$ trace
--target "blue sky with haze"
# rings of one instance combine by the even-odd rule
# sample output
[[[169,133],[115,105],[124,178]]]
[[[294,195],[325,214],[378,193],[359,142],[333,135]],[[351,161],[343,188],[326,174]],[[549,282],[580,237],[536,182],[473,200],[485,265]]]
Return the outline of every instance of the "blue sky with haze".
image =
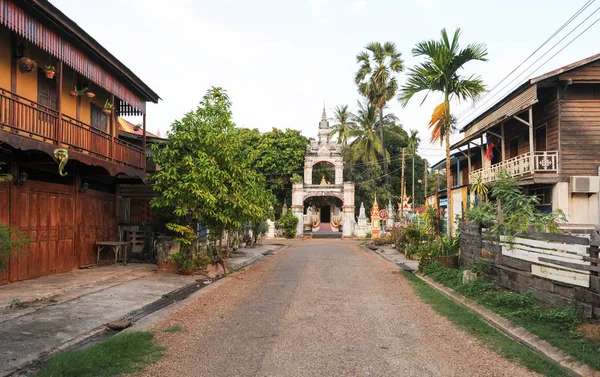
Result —
[[[440,28],[463,28],[462,43],[485,42],[489,52],[489,62],[467,64],[465,74],[480,74],[490,88],[523,60],[587,1],[582,0],[570,1],[547,0],[461,1],[423,0],[388,1],[348,0],[256,0],[172,0],[167,2],[154,0],[105,0],[101,2],[74,0],[50,0],[53,4],[74,20],[132,70],[163,98],[158,105],[150,105],[148,112],[148,130],[156,132],[159,128],[163,136],[172,121],[195,107],[209,86],[221,86],[227,89],[233,104],[234,120],[240,126],[269,130],[273,127],[298,129],[308,136],[315,137],[324,102],[329,116],[334,105],[348,104],[355,108],[358,97],[353,79],[357,67],[355,56],[370,41],[393,41],[402,53],[407,68],[419,61],[411,56],[411,48],[419,41],[439,37]],[[440,97],[431,96],[422,106],[420,97],[403,109],[395,99],[390,106],[406,129],[419,129],[423,142],[419,152],[432,163],[443,157],[443,148],[428,144],[427,122],[432,110],[440,101]],[[542,73],[599,52],[600,22],[535,73]],[[557,38],[552,41],[539,55],[600,6],[594,3]],[[600,10],[554,50],[558,49],[600,16]],[[460,104],[452,109],[456,115],[471,104]],[[518,79],[509,88],[536,74],[530,73]],[[552,52],[536,64],[534,68],[551,56]]]

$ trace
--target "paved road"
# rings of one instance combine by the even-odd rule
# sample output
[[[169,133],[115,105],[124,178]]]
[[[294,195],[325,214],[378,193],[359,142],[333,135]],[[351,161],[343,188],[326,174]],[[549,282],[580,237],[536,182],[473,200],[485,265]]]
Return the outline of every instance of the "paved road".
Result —
[[[455,328],[416,297],[405,278],[399,274],[393,274],[394,266],[348,241],[300,241],[253,267],[234,276],[177,311],[169,314],[155,325],[158,342],[169,347],[166,357],[148,369],[145,374],[151,376],[530,376],[535,374],[511,363],[479,344],[475,339]],[[161,330],[176,323],[184,326],[184,332],[166,333]]]

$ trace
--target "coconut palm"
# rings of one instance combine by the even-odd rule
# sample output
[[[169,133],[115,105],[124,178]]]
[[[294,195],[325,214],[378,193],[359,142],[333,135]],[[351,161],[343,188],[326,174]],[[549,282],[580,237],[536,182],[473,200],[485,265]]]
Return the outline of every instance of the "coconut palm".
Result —
[[[415,156],[421,140],[418,136],[418,130],[410,130],[410,134],[408,138],[408,145],[407,147],[409,155],[412,156],[412,190],[411,192],[413,204],[415,203]]]
[[[442,28],[440,40],[429,40],[418,43],[412,51],[413,56],[417,57],[421,56],[425,57],[425,61],[408,70],[408,80],[401,90],[398,100],[405,106],[416,94],[424,91],[428,94],[433,91],[442,94],[443,104],[438,105],[435,110],[429,126],[433,128],[432,139],[445,140],[446,144],[446,160],[447,188],[451,187],[450,152],[450,135],[452,126],[450,106],[452,99],[462,100],[475,99],[485,91],[485,87],[481,78],[472,75],[468,77],[463,76],[459,73],[469,61],[487,61],[487,50],[485,44],[473,43],[461,49],[459,45],[460,29],[457,28],[451,41],[449,40],[446,30]],[[448,191],[448,209],[452,208],[452,197]],[[448,235],[451,236],[451,219],[448,215]]]
[[[383,110],[387,103],[395,96],[398,89],[398,85],[395,74],[400,73],[404,68],[403,61],[393,42],[387,42],[382,45],[380,42],[372,42],[365,47],[365,50],[358,54],[356,58],[360,66],[358,71],[355,76],[355,80],[360,94],[366,97],[370,104],[374,106],[378,110],[379,122],[379,132],[384,151],[385,150],[384,137],[384,119]],[[386,179],[386,184],[389,183],[387,153],[383,153],[383,162],[384,172]]]
[[[336,106],[334,109],[334,114],[333,119],[335,124],[331,126],[330,136],[332,137],[337,134],[337,142],[345,147],[348,143],[349,138],[351,137],[352,131],[356,129],[356,124],[354,121],[354,114],[348,109],[348,105],[344,105],[340,106]]]
[[[351,132],[350,136],[355,138],[351,143],[353,162],[360,161],[364,163],[373,163],[378,162],[378,158],[388,154],[385,150],[381,139],[376,130],[376,126],[378,121],[378,109],[367,101],[364,103],[358,102],[358,110],[354,120],[357,127]],[[384,123],[389,122],[393,122],[397,119],[394,114],[390,113],[384,117]]]

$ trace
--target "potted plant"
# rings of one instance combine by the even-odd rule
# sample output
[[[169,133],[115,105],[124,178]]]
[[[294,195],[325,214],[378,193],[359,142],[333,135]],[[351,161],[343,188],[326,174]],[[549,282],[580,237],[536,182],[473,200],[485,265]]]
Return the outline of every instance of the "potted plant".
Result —
[[[95,93],[94,93],[91,91],[87,91],[86,93],[87,97],[91,99],[95,97]]]
[[[44,72],[47,79],[53,79],[55,75],[56,71],[56,68],[52,65],[46,65],[44,68]]]
[[[103,110],[102,110],[105,114],[109,115],[111,114],[113,109],[114,109],[114,105],[107,100],[106,99]]]
[[[18,61],[18,66],[21,73],[28,73],[34,71],[37,67],[37,63],[33,60],[27,57],[21,57]]]

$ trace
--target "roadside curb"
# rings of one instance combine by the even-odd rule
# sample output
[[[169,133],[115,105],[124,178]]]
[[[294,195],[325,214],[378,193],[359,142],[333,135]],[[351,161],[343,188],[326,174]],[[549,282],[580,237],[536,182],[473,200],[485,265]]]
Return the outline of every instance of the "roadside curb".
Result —
[[[372,251],[379,255],[382,258],[400,268],[401,270],[409,272],[413,274],[417,273],[416,272],[416,271],[407,265],[403,263],[397,262],[393,260],[383,253],[381,252],[379,248],[373,249],[365,245],[361,245],[359,246],[368,251]]]
[[[521,327],[514,324],[507,319],[493,312],[474,301],[459,294],[453,290],[440,284],[416,271],[405,269],[401,266],[401,263],[396,263],[378,250],[373,250],[361,245],[366,251],[373,251],[382,258],[398,267],[411,273],[416,277],[455,302],[475,312],[481,316],[483,320],[498,330],[522,344],[547,357],[568,369],[578,376],[585,377],[600,377],[600,371],[595,370],[589,366],[574,359],[561,350],[557,348]]]
[[[422,281],[454,301],[464,306],[481,315],[482,319],[495,328],[517,341],[527,346],[537,352],[551,359],[581,377],[600,377],[600,371],[595,370],[589,366],[574,359],[561,350],[557,348],[521,327],[514,324],[507,319],[493,312],[474,301],[459,294],[453,290],[440,284],[429,278],[419,273],[413,274]]]
[[[200,279],[167,293],[167,297],[160,298],[146,305],[126,314],[119,319],[131,320],[132,324],[129,328],[120,332],[134,331],[143,329],[135,326],[140,321],[147,317],[160,312],[163,315],[171,309],[178,307],[178,304],[184,304],[189,298],[215,288],[227,281],[229,276],[218,279],[208,284],[204,284]],[[108,329],[103,325],[89,330],[89,331],[41,353],[35,360],[31,360],[19,366],[15,366],[12,370],[8,371],[4,376],[18,376],[29,375],[32,370],[38,370],[60,352],[66,352],[88,347],[97,342],[119,333]],[[265,255],[271,255],[275,252],[286,248],[289,245],[281,244],[271,244],[268,249],[250,258],[242,263],[240,267],[230,270],[232,274],[240,271],[245,268],[265,259]],[[182,292],[181,297],[176,297],[170,298],[169,295],[173,295],[177,292]]]

